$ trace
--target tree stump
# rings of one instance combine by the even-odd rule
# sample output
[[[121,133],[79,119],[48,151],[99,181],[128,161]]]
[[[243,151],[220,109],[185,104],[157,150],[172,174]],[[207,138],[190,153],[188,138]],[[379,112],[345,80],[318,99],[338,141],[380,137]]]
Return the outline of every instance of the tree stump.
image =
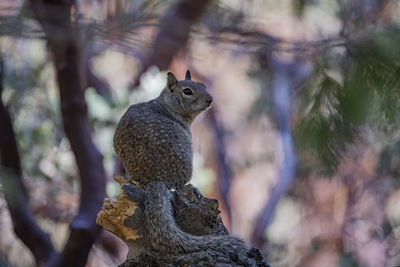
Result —
[[[247,258],[239,257],[233,252],[229,258],[222,256],[217,258],[211,257],[207,251],[202,251],[194,253],[182,254],[170,254],[160,257],[158,253],[153,253],[150,246],[146,240],[145,227],[143,215],[144,208],[143,204],[145,192],[137,186],[131,183],[125,178],[118,175],[114,175],[114,179],[121,184],[122,187],[120,196],[115,200],[105,199],[102,210],[98,214],[96,222],[101,226],[114,234],[124,241],[129,247],[127,259],[121,266],[125,267],[144,266],[233,266],[237,265],[244,266],[269,266],[258,249],[250,248],[247,254]],[[185,186],[182,190],[173,192],[174,196],[172,202],[176,224],[184,231],[193,235],[229,235],[219,215],[220,213],[217,200],[207,198],[195,187],[189,184]]]

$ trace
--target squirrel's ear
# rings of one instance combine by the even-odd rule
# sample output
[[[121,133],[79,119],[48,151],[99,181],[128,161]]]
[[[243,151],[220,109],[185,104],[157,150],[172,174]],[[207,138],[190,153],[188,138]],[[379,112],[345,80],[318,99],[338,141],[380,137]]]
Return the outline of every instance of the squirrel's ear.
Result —
[[[191,80],[191,74],[189,70],[186,71],[185,80]]]
[[[167,75],[168,76],[167,79],[167,86],[172,92],[172,88],[177,84],[177,80],[175,76],[172,72],[168,72]]]

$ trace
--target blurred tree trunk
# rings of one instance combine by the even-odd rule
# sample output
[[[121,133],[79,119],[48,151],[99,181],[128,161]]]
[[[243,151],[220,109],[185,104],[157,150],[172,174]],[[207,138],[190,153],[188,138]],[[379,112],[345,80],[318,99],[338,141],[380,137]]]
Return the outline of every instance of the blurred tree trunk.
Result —
[[[274,73],[272,88],[272,96],[275,118],[279,127],[282,143],[284,160],[280,172],[280,176],[270,193],[269,199],[262,210],[252,234],[252,244],[258,248],[262,248],[265,242],[264,235],[266,228],[272,221],[275,214],[276,208],[281,198],[290,188],[295,177],[296,163],[297,159],[295,154],[292,137],[291,123],[292,103],[293,89],[307,79],[311,73],[312,69],[310,65],[305,62],[299,61],[285,62],[276,58],[269,54],[267,57],[268,63]]]
[[[48,235],[38,226],[28,205],[29,200],[27,190],[23,182],[21,164],[16,140],[10,115],[2,100],[3,82],[3,66],[0,61],[0,168],[0,178],[5,198],[11,217],[15,233],[31,251],[38,266],[43,265],[48,262],[57,255]]]
[[[75,156],[79,171],[81,188],[81,195],[79,211],[70,226],[71,232],[66,245],[60,256],[51,264],[55,266],[84,266],[87,260],[88,254],[94,242],[100,231],[100,227],[95,222],[96,216],[101,207],[105,193],[105,174],[102,161],[102,156],[97,149],[92,140],[87,114],[87,107],[84,97],[85,74],[82,62],[81,48],[75,34],[76,29],[71,24],[71,13],[72,1],[39,1],[31,0],[31,6],[35,16],[41,24],[46,34],[50,49],[53,55],[60,95],[61,109],[63,120],[64,129],[71,145],[72,150]]]

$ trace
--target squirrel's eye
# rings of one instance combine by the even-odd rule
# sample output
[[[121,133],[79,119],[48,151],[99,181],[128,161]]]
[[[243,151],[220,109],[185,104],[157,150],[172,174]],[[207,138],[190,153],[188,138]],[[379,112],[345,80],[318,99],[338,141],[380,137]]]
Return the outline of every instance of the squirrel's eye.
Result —
[[[184,90],[183,88],[183,93],[186,95],[193,95],[193,91],[190,89],[189,88],[185,88]]]

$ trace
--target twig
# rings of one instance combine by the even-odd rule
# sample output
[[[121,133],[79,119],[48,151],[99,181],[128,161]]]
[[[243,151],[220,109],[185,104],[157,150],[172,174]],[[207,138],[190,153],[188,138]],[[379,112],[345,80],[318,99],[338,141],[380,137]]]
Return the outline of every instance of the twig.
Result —
[[[223,206],[225,209],[228,216],[229,226],[232,222],[231,219],[231,209],[229,199],[229,193],[231,185],[232,173],[227,157],[225,141],[225,134],[221,124],[218,120],[215,113],[215,108],[211,108],[209,112],[209,121],[213,130],[216,144],[216,149],[218,164],[218,187],[221,198],[222,198]]]
[[[36,261],[37,265],[41,266],[48,262],[57,255],[48,235],[40,229],[35,220],[31,211],[28,207],[28,197],[27,190],[22,180],[22,172],[18,150],[15,136],[10,116],[7,109],[2,101],[1,95],[3,90],[3,76],[4,70],[2,62],[0,62],[0,140],[0,146],[1,182],[4,189],[4,193],[10,213],[15,233],[31,251]]]
[[[153,52],[144,64],[141,70],[135,80],[135,84],[136,86],[140,77],[150,66],[154,65],[161,69],[166,69],[169,65],[173,58],[181,48],[185,46],[187,42],[191,28],[205,10],[208,4],[212,0],[199,0],[195,1],[189,0],[180,0],[167,11],[165,16],[161,20],[160,24],[161,26],[158,34],[155,40]]]
[[[111,93],[110,89],[111,87],[107,80],[100,78],[95,74],[93,72],[90,66],[90,60],[94,55],[98,53],[99,52],[95,52],[91,51],[93,49],[93,45],[87,44],[84,50],[83,57],[83,63],[86,75],[86,86],[84,87],[93,87],[98,95],[102,96],[108,103],[112,105],[114,104]]]
[[[247,51],[257,51],[261,48],[262,49],[268,48],[268,50],[277,52],[300,53],[298,52],[314,53],[317,51],[322,51],[329,48],[336,47],[345,46],[348,44],[358,40],[358,37],[350,39],[343,36],[329,38],[320,40],[310,41],[297,41],[287,40],[265,33],[258,31],[244,29],[237,27],[224,27],[226,28],[217,29],[210,35],[206,36],[208,39],[222,43],[230,43],[242,47]]]

